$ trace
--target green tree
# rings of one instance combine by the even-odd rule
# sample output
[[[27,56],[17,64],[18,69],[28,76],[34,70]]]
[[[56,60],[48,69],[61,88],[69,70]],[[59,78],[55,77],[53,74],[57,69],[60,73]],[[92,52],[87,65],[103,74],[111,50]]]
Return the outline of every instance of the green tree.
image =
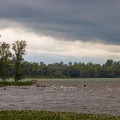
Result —
[[[105,64],[107,66],[112,66],[113,64],[113,60],[112,59],[108,59]]]
[[[10,61],[9,63],[10,58],[12,55],[9,49],[10,49],[10,45],[5,42],[3,42],[2,44],[1,42],[0,49],[0,67],[1,71],[0,69],[0,75],[3,81],[7,81],[5,80],[9,77],[10,69]]]
[[[23,75],[23,70],[22,70],[24,63],[23,55],[27,54],[26,53],[25,49],[27,45],[27,42],[22,40],[20,41],[16,41],[11,45],[13,45],[12,49],[13,49],[15,53],[13,59],[14,59],[14,63],[15,77],[15,81],[17,81],[21,80],[21,79]]]

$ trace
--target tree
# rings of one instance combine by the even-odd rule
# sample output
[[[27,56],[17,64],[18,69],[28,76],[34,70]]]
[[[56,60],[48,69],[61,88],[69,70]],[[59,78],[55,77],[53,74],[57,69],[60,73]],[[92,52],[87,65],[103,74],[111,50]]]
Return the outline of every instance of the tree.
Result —
[[[0,69],[0,75],[3,81],[7,81],[6,80],[9,76],[9,75],[10,69],[9,71],[10,67],[10,63],[9,62],[10,58],[12,55],[9,49],[10,47],[10,45],[4,42],[2,44],[1,42],[0,49],[0,67],[1,71]]]
[[[20,41],[16,41],[11,45],[13,45],[12,49],[13,49],[15,53],[13,59],[14,59],[14,63],[15,77],[15,81],[17,81],[21,80],[21,79],[23,75],[23,74],[22,70],[24,61],[23,56],[23,55],[27,54],[26,53],[25,49],[27,45],[27,42],[22,40]]]
[[[107,66],[112,66],[113,64],[113,60],[112,59],[108,59],[105,64]]]

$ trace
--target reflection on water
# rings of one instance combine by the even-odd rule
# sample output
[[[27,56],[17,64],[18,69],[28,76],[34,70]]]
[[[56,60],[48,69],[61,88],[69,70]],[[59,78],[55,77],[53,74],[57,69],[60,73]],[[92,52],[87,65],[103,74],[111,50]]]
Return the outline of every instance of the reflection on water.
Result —
[[[83,113],[90,113],[103,114],[120,115],[120,82],[100,82],[102,81],[97,82],[93,81],[94,82],[86,81],[88,82],[72,81],[56,81],[58,82],[52,81],[41,81],[39,87],[34,86],[30,86],[22,87],[23,86],[17,87],[9,86],[4,88],[0,86],[0,110],[37,110],[58,111],[65,111]]]

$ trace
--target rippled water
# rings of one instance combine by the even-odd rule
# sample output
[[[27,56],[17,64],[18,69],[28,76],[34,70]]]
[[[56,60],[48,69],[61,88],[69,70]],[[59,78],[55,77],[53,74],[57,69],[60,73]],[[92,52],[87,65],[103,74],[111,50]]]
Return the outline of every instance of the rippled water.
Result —
[[[13,87],[11,86],[5,87],[5,91],[3,87],[0,87],[0,110],[37,110],[58,111],[65,111],[83,113],[84,113],[107,114],[120,116],[120,82],[118,81],[67,81],[41,81],[37,83],[40,84],[40,87],[33,86],[19,87]]]

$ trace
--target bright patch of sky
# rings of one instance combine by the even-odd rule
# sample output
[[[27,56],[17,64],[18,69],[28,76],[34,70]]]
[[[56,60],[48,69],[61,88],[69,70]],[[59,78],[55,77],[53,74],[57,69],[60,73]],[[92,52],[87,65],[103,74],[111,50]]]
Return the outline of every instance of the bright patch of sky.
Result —
[[[61,39],[49,36],[42,35],[38,35],[32,32],[28,32],[21,26],[21,28],[7,28],[0,30],[1,36],[2,34],[0,41],[4,41],[8,43],[12,46],[12,43],[17,40],[26,40],[27,42],[27,49],[26,47],[27,55],[25,56],[25,60],[33,62],[38,62],[42,61],[48,64],[51,63],[59,62],[63,61],[63,62],[67,63],[70,61],[75,62],[97,62],[101,64],[105,62],[105,60],[109,59],[110,58],[115,60],[119,60],[120,58],[120,52],[119,54],[120,49],[119,45],[105,44],[98,42],[94,43],[94,42],[87,41],[85,42],[78,40],[71,41],[73,40],[71,40]],[[16,23],[17,26],[19,26],[21,25],[19,25]],[[99,41],[101,40],[96,40]]]

